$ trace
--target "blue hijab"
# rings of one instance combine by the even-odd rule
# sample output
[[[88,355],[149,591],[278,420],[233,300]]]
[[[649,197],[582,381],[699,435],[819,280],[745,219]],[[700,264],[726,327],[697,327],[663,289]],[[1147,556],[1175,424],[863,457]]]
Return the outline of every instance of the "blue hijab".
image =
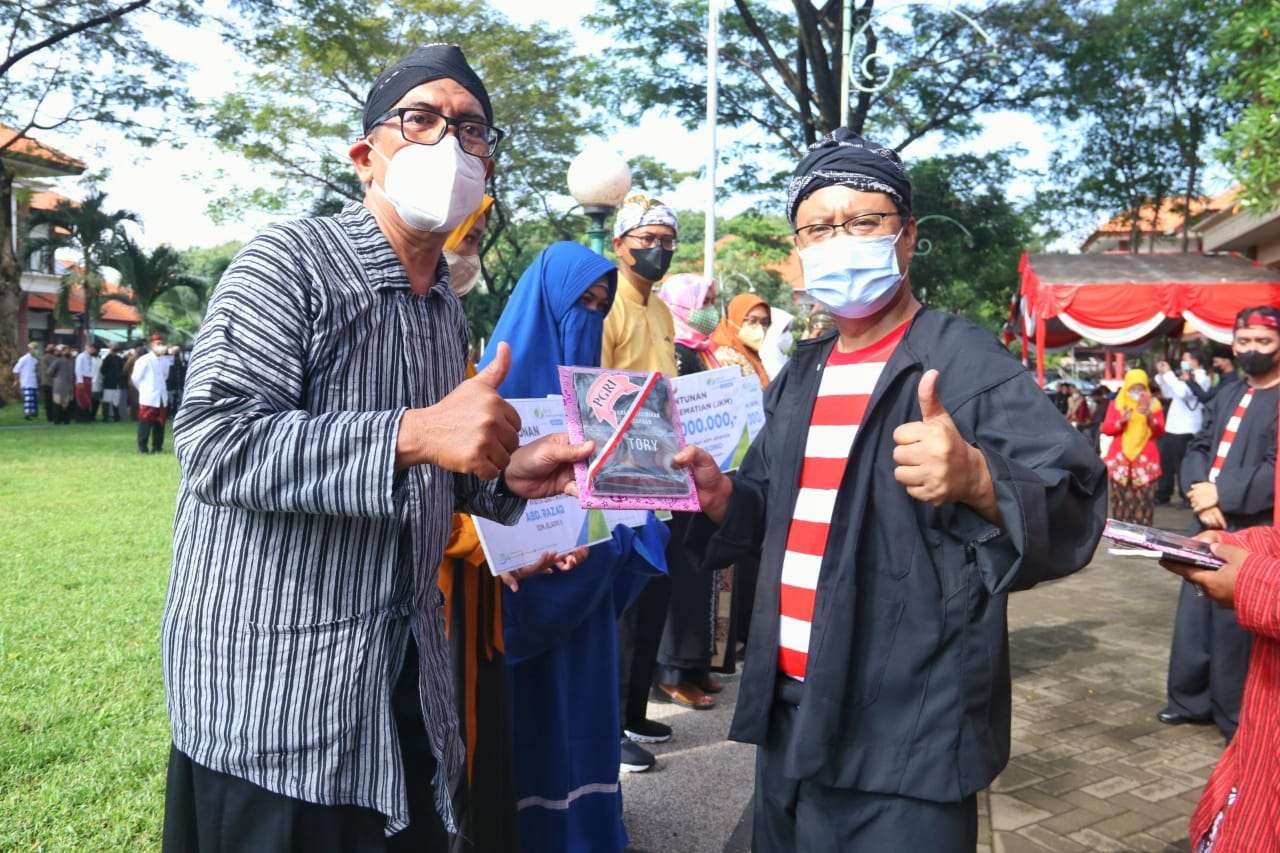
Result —
[[[600,363],[605,311],[589,310],[578,303],[583,293],[603,276],[607,281],[610,305],[616,291],[616,267],[608,260],[584,246],[571,242],[557,242],[542,251],[522,275],[504,309],[480,362],[480,370],[493,360],[499,342],[506,341],[512,349],[512,366],[499,391],[507,399],[538,398],[561,393],[557,368],[561,365],[599,367]]]

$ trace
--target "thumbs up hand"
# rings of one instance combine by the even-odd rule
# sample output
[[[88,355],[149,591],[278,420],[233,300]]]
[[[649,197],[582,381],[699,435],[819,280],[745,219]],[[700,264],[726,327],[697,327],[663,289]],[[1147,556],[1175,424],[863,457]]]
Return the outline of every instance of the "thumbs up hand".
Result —
[[[494,361],[477,375],[465,381],[435,405],[407,411],[401,421],[396,450],[396,468],[403,468],[419,464],[429,464],[456,473],[475,475],[485,480],[495,480],[508,465],[519,444],[520,418],[514,409],[502,399],[497,390],[506,377],[511,361],[510,347],[500,342]]]
[[[904,486],[910,497],[937,506],[955,502],[968,504],[990,521],[998,521],[994,489],[986,458],[977,448],[966,442],[940,400],[937,391],[939,376],[938,370],[928,370],[921,379],[917,390],[922,420],[901,425],[894,432],[895,479]]]

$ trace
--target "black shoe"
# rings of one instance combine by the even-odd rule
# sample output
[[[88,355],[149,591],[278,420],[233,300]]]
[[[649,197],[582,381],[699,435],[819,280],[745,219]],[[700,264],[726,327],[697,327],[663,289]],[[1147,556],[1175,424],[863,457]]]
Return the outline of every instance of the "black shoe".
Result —
[[[673,731],[671,727],[656,721],[646,719],[634,724],[629,724],[624,727],[625,736],[632,741],[639,743],[662,743],[670,740]]]
[[[1167,708],[1157,713],[1156,717],[1159,722],[1168,725],[1199,724],[1204,724],[1212,722],[1210,718],[1199,718],[1185,715]]]
[[[632,773],[649,771],[656,763],[656,759],[652,754],[624,736],[621,741],[620,771]]]

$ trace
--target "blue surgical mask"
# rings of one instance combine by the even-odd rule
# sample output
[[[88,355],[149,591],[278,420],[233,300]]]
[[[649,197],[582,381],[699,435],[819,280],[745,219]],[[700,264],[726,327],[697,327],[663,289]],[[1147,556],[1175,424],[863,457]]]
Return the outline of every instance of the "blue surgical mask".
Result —
[[[899,267],[895,245],[901,234],[858,237],[840,235],[800,250],[806,293],[837,316],[850,319],[864,318],[875,314],[891,302],[905,273]]]

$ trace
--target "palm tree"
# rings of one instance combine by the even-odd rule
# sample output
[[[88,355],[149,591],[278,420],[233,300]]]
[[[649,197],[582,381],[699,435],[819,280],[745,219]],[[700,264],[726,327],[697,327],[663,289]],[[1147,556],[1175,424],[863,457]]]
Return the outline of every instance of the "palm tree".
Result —
[[[206,279],[186,273],[182,256],[169,245],[161,245],[149,253],[121,231],[104,257],[105,262],[120,272],[122,285],[128,288],[128,293],[113,293],[104,297],[110,301],[117,301],[136,307],[143,320],[143,325],[148,332],[160,328],[167,332],[172,330],[171,324],[165,320],[167,315],[157,311],[158,301],[166,294],[181,288],[193,291],[198,305],[205,302]]]
[[[169,340],[188,346],[193,342],[207,312],[207,291],[185,288],[171,288],[153,303],[147,315],[148,321],[153,329],[159,330]]]
[[[80,325],[87,341],[92,337],[93,322],[100,315],[104,281],[100,271],[116,237],[121,234],[120,225],[126,221],[138,222],[140,218],[134,213],[126,210],[108,211],[105,204],[106,194],[100,190],[95,190],[81,202],[77,203],[62,199],[50,210],[33,210],[28,221],[31,226],[47,226],[48,236],[28,241],[28,252],[72,248],[80,255],[80,265],[62,277],[56,313],[61,317],[69,316],[70,296],[78,286],[83,294],[84,309]]]

